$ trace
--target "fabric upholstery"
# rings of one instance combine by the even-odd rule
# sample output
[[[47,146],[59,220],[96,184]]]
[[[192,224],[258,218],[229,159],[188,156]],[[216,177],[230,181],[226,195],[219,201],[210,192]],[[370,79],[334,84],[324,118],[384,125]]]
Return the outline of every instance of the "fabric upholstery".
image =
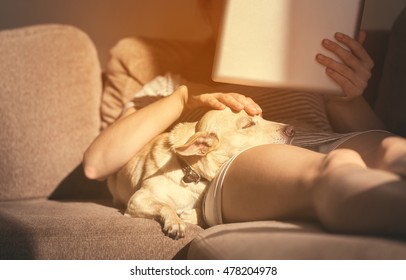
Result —
[[[271,221],[240,223],[216,226],[208,229],[198,235],[192,242],[188,251],[188,259],[279,259],[283,260],[292,259],[304,260],[309,259],[315,260],[326,259],[338,260],[343,259],[406,259],[406,242],[402,240],[379,238],[375,237],[343,235],[326,233],[319,226],[306,223],[291,223]]]
[[[37,200],[0,202],[0,259],[135,259],[162,259],[185,258],[186,252],[181,250],[202,230],[199,226],[188,225],[186,237],[178,240],[174,240],[164,235],[158,222],[148,219],[138,219],[125,217],[122,213],[111,205],[111,200],[79,201],[54,201],[42,199]]]
[[[207,45],[203,43],[186,42],[167,40],[152,39],[137,37],[129,37],[121,40],[114,46],[110,53],[110,59],[105,74],[105,84],[101,106],[102,120],[102,124],[103,128],[111,124],[122,112],[123,105],[132,99],[134,94],[141,89],[143,85],[150,81],[157,76],[167,72],[182,73],[182,76],[192,81],[201,80],[208,80],[210,74],[201,70],[204,69],[210,69],[210,67],[199,67],[203,64],[212,64],[212,58],[208,56]],[[199,57],[201,61],[197,65],[195,61],[195,57]]]
[[[389,130],[406,138],[406,78],[406,7],[401,13],[395,22],[391,31],[386,59],[379,91],[379,95],[375,105],[375,110],[385,123]]]
[[[95,47],[87,35],[73,27],[58,25],[44,25],[0,32],[0,105],[0,125],[1,129],[0,140],[0,200],[9,200],[48,197],[70,172],[80,165],[84,151],[100,130],[100,117],[101,72]]]

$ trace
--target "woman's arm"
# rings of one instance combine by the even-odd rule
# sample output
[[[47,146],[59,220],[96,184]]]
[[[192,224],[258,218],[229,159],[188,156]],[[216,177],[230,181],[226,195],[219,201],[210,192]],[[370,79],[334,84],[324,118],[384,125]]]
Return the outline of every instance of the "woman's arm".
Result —
[[[335,38],[342,44],[347,47],[347,49],[335,42],[325,39],[322,43],[325,48],[338,56],[343,62],[338,62],[321,54],[316,55],[317,61],[326,67],[326,74],[331,78],[343,89],[344,97],[326,97],[326,110],[334,130],[341,132],[346,132],[359,131],[373,129],[384,129],[383,123],[376,115],[365,100],[362,95],[368,84],[374,63],[362,45],[366,37],[366,32],[361,32],[357,40],[341,33],[336,33]]]
[[[364,131],[368,130],[379,129],[385,129],[383,122],[380,120],[372,109],[362,96],[347,101],[327,99],[325,102],[327,113],[330,122],[334,130],[334,131],[343,133],[348,132]]]
[[[190,94],[187,86],[179,86],[174,93],[155,102],[137,111],[133,110],[129,110],[126,114],[104,130],[100,134],[91,144],[85,152],[83,160],[84,170],[85,174],[88,178],[102,180],[117,171],[123,166],[146,144],[156,136],[164,131],[174,123],[181,115],[183,110],[206,106],[215,109],[224,109],[226,106],[238,111],[245,109],[250,114],[257,114],[259,106],[250,99],[242,95],[234,93],[208,93],[199,95],[195,95]],[[198,88],[194,87],[194,90],[203,90],[203,88]]]
[[[187,90],[183,87],[179,87],[173,94],[139,110],[140,111],[129,110],[126,115],[121,118],[101,132],[85,152],[83,162],[85,175],[91,179],[103,179],[115,172],[120,168],[138,151],[149,141],[167,128],[181,115],[187,99]]]

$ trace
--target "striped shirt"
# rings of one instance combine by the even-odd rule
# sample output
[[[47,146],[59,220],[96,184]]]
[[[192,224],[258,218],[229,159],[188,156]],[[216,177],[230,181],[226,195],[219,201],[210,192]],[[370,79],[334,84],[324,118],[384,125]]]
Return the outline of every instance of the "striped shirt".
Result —
[[[329,122],[325,108],[322,96],[314,93],[300,92],[278,89],[249,87],[236,85],[221,85],[216,88],[219,92],[237,92],[250,97],[261,107],[263,112],[262,117],[267,120],[289,124],[295,126],[296,135],[293,140],[292,144],[298,146],[308,148],[315,147],[355,134],[351,133],[342,134],[334,132]],[[132,101],[126,104],[124,109],[131,107],[138,109],[148,105],[162,97],[169,95],[182,83],[182,78],[178,75],[167,73],[166,75],[157,77],[153,80],[145,85],[139,92],[135,93]],[[184,113],[178,122],[193,121],[198,121],[207,110],[203,109],[188,111]]]

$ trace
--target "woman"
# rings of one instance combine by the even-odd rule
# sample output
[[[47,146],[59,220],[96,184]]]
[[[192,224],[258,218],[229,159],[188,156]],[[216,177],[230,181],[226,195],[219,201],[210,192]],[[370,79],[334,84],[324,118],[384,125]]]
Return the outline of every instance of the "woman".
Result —
[[[293,97],[288,105],[294,107],[301,102],[294,101],[299,97],[316,105],[315,110],[326,113],[333,129],[339,132],[366,131],[361,133],[338,135],[326,130],[328,136],[323,135],[321,142],[314,141],[311,149],[285,145],[267,145],[252,148],[242,153],[224,165],[212,183],[205,198],[204,211],[206,221],[210,226],[221,223],[269,219],[306,219],[317,220],[330,230],[338,232],[374,234],[406,234],[406,217],[397,215],[406,211],[406,140],[381,130],[383,125],[361,96],[371,75],[372,61],[362,45],[366,33],[361,33],[357,41],[343,34],[337,33],[335,39],[346,46],[348,50],[330,40],[323,40],[323,47],[342,59],[342,64],[320,54],[316,56],[317,61],[326,67],[326,74],[339,84],[345,97],[324,99],[319,96],[317,102],[309,101],[304,93],[284,95]],[[261,100],[261,95],[252,94],[254,100],[238,93],[222,93],[208,86],[195,85],[185,82],[171,94],[139,110],[131,108],[119,119],[100,134],[85,152],[84,159],[85,174],[92,179],[103,179],[117,171],[151,139],[168,128],[186,112],[205,107],[219,110],[229,107],[236,111],[243,110],[252,115],[261,114],[267,116],[270,110],[265,106],[260,107],[255,100]],[[216,31],[221,7],[221,1],[202,1]],[[276,94],[265,94],[269,99],[277,99]],[[295,116],[301,121],[305,118]]]

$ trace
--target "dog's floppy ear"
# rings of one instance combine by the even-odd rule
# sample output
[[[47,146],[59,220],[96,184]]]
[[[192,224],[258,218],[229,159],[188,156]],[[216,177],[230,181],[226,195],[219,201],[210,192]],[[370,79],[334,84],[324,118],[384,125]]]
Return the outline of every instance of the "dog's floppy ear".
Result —
[[[175,152],[180,155],[185,156],[205,156],[210,152],[218,147],[219,143],[219,139],[215,133],[211,132],[197,132],[191,137],[189,139],[183,146],[174,147]]]

